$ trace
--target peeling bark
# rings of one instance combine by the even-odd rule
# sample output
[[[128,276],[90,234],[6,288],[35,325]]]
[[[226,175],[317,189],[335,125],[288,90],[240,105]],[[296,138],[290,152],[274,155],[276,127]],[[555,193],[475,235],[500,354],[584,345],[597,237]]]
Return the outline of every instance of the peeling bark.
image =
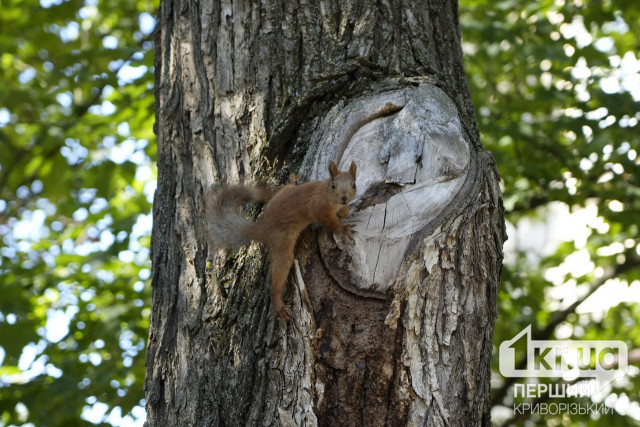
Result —
[[[147,359],[146,395],[149,426],[184,425],[489,425],[491,342],[496,313],[496,300],[505,234],[499,179],[493,158],[481,148],[462,66],[456,2],[281,1],[165,1],[161,2],[156,43],[156,110],[158,142],[158,189],[155,196],[152,244],[153,300]],[[258,177],[284,184],[290,172],[300,173],[305,180],[325,179],[328,161],[336,160],[343,170],[354,158],[358,164],[358,193],[346,222],[356,224],[356,243],[347,242],[314,225],[301,235],[284,299],[293,306],[293,321],[273,321],[268,289],[268,254],[256,243],[233,253],[215,250],[206,237],[207,215],[202,196],[213,184],[244,182]],[[259,206],[248,213],[259,215]]]

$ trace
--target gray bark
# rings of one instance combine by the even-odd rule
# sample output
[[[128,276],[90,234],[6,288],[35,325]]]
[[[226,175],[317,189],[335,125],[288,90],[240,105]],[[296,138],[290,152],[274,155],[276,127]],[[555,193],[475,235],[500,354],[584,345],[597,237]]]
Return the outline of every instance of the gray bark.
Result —
[[[153,296],[145,385],[149,425],[490,425],[490,364],[504,232],[504,224],[498,174],[491,156],[481,148],[462,65],[456,2],[272,1],[166,1],[161,2],[156,43],[156,109],[158,144],[158,176],[152,240]],[[284,298],[293,308],[293,321],[273,321],[268,289],[268,255],[256,242],[236,252],[215,251],[207,236],[207,214],[202,195],[218,182],[244,182],[258,177],[282,184],[292,171],[309,180],[324,179],[329,160],[336,160],[343,168],[355,159],[358,164],[358,193],[347,221],[356,225],[356,243],[348,243],[318,227],[309,227],[300,238]]]

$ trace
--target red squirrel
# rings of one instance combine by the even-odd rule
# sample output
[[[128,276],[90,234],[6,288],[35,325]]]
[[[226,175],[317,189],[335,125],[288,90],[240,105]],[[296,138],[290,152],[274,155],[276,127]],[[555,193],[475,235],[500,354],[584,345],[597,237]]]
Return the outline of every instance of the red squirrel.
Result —
[[[310,224],[316,222],[353,240],[353,225],[341,223],[337,218],[348,216],[348,204],[356,194],[356,165],[354,161],[347,172],[340,171],[332,160],[328,168],[330,176],[327,180],[294,185],[296,176],[290,177],[289,183],[274,194],[263,185],[239,185],[223,188],[212,195],[209,217],[211,221],[209,229],[214,245],[235,248],[255,240],[265,242],[269,250],[271,264],[270,268],[271,284],[270,294],[274,309],[274,318],[281,317],[288,321],[291,317],[291,309],[283,303],[282,294],[294,257],[294,247],[301,232]],[[240,209],[244,203],[268,201],[263,215],[255,222],[249,220],[241,214]]]

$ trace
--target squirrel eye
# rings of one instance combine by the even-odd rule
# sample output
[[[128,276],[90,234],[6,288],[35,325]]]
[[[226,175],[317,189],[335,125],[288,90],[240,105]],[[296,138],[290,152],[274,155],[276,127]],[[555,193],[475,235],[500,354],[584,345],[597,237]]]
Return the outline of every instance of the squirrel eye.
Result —
[[[336,189],[336,185],[335,182],[332,182],[332,189]]]
[[[352,185],[352,188],[355,189],[356,189],[356,186],[355,181]]]

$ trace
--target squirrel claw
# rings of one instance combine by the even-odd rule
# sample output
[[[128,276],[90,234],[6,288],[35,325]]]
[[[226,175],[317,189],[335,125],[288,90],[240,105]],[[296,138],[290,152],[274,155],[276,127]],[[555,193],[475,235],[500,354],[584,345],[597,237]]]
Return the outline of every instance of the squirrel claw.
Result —
[[[353,242],[354,242],[354,240],[353,236],[355,233],[355,225],[353,224],[345,224],[344,226],[344,230],[343,235],[344,235],[350,240]]]
[[[283,304],[278,308],[274,307],[274,320],[277,320],[278,317],[282,317],[285,321],[289,322],[290,321],[292,316],[292,312],[289,306]]]

